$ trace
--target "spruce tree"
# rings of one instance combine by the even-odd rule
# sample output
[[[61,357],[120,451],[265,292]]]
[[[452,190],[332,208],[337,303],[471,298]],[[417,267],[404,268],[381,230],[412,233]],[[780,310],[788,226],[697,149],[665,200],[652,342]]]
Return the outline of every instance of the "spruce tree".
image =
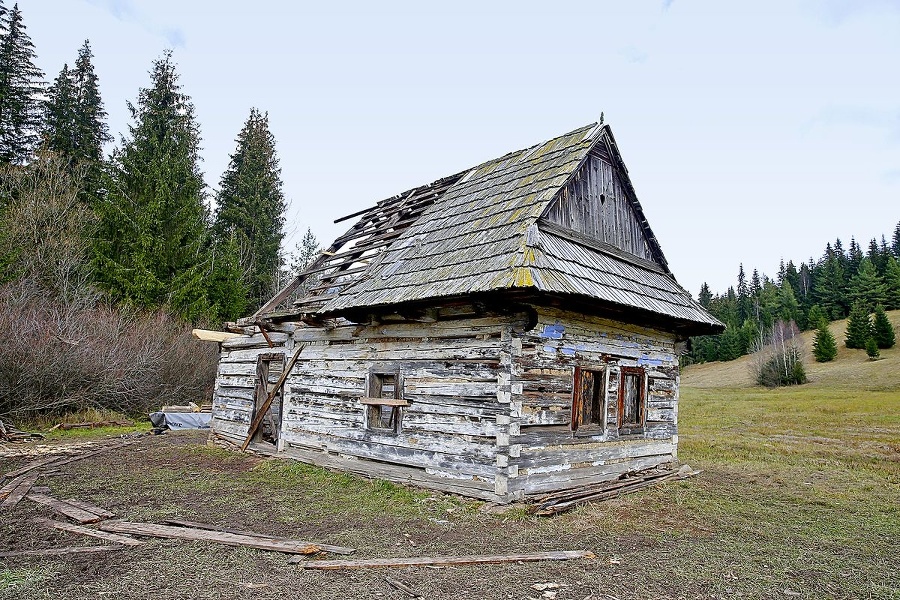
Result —
[[[76,114],[77,106],[77,97],[71,74],[68,65],[64,65],[59,75],[48,89],[47,96],[44,106],[43,133],[43,143],[46,148],[59,154],[68,162],[76,155],[78,143],[77,120]]]
[[[883,304],[886,300],[886,288],[882,279],[878,274],[871,260],[868,257],[863,259],[856,274],[851,278],[849,295],[851,300],[855,303],[862,303],[865,307],[867,311],[872,311],[877,304]]]
[[[712,298],[712,295],[706,282],[703,282],[701,286],[700,291],[698,296],[698,300],[701,306],[708,309]]]
[[[237,147],[226,170],[221,179],[215,218],[215,229],[218,240],[231,239],[240,249],[240,264],[249,289],[251,307],[260,307],[277,291],[283,262],[280,249],[284,234],[283,229],[286,204],[282,190],[281,173],[275,147],[275,138],[269,129],[268,116],[253,108],[237,139]]]
[[[895,257],[900,261],[900,222],[895,227],[892,238],[891,249]]]
[[[843,318],[846,314],[847,299],[845,293],[844,273],[841,259],[839,253],[833,250],[828,243],[824,257],[816,266],[814,273],[814,288],[816,301],[828,315],[830,320]]]
[[[900,262],[891,255],[886,262],[884,282],[886,290],[886,301],[885,306],[889,309],[900,309]]]
[[[860,349],[865,348],[866,342],[872,335],[872,325],[870,320],[869,313],[864,304],[857,302],[852,307],[847,323],[845,338],[845,344],[847,348],[851,348]]]
[[[111,169],[111,184],[108,197],[98,203],[99,228],[95,255],[96,275],[99,283],[117,299],[142,307],[153,307],[168,304],[184,318],[194,320],[214,316],[217,311],[207,295],[207,279],[210,275],[204,186],[198,165],[200,136],[190,98],[182,92],[170,51],[152,64],[150,87],[139,90],[137,104],[128,104],[134,123],[128,127],[130,135],[113,154]]]
[[[878,346],[874,338],[871,337],[867,339],[865,347],[866,352],[870,359],[875,360],[879,358],[880,354]]]
[[[79,51],[74,70],[64,66],[62,71],[49,90],[44,109],[43,143],[50,149],[60,154],[68,161],[70,171],[81,179],[83,188],[81,195],[82,200],[91,203],[96,200],[102,189],[103,145],[112,140],[105,122],[106,114],[99,92],[98,79],[94,71],[89,41],[85,42]]]
[[[39,140],[39,131],[42,115],[40,96],[43,85],[43,72],[34,64],[35,56],[34,47],[27,33],[17,4],[9,11],[0,4],[0,97],[0,164],[24,164],[31,158]]]
[[[826,324],[829,320],[827,313],[821,309],[821,308],[818,304],[814,304],[810,309],[807,317],[807,321],[810,327],[817,327],[820,322],[825,320]]]
[[[878,348],[883,349],[892,348],[895,344],[896,339],[894,330],[883,307],[879,304],[875,310],[873,326],[873,336]]]
[[[829,330],[827,321],[821,320],[818,325],[814,338],[813,345],[813,354],[817,362],[828,362],[834,359],[837,355],[837,348],[836,341],[833,335]]]

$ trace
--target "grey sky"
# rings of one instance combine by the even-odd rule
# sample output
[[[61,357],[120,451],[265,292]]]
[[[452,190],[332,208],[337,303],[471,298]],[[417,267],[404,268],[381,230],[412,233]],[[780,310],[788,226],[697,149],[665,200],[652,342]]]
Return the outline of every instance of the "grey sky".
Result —
[[[723,2],[711,0],[504,2],[358,2],[146,0],[21,0],[19,4],[47,79],[55,78],[65,61],[71,65],[83,40],[90,39],[113,134],[127,131],[127,105],[147,83],[151,61],[172,47],[185,92],[193,98],[203,134],[205,180],[214,190],[234,148],[234,139],[253,105],[270,114],[291,207],[287,219],[291,248],[308,225],[325,244],[347,227],[331,221],[394,194],[595,121],[603,111],[616,136],[645,212],[680,283],[695,294],[704,279],[717,292],[734,283],[738,263],[774,275],[781,257],[800,261],[819,254],[827,241],[853,235],[865,246],[872,237],[891,233],[900,218],[900,0]]]

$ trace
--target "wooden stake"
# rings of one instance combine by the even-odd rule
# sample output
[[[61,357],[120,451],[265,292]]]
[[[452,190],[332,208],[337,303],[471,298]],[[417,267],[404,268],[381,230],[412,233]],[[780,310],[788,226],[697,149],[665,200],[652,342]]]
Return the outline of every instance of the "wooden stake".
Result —
[[[255,433],[269,409],[276,395],[286,381],[295,363],[305,346],[304,344],[300,344],[272,390],[269,392],[265,401],[256,414],[248,430],[247,436],[241,447],[241,451],[245,451],[249,445]]]
[[[531,562],[551,560],[566,560],[582,558],[595,558],[594,553],[587,551],[551,551],[534,553],[505,555],[474,555],[431,557],[419,557],[361,560],[308,561],[303,564],[304,569],[326,570],[389,567],[430,566],[484,564],[523,562]],[[300,562],[297,556],[289,560],[290,564]]]

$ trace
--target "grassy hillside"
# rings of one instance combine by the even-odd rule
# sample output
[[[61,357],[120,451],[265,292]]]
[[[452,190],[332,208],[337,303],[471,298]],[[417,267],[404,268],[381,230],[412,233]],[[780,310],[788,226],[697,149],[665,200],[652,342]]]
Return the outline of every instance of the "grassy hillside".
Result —
[[[809,386],[816,388],[844,388],[874,390],[900,390],[900,343],[893,348],[881,351],[881,360],[871,361],[863,350],[851,350],[844,346],[846,319],[830,323],[830,329],[838,343],[838,356],[834,361],[827,363],[816,363],[812,355],[813,331],[807,331],[802,334],[806,349],[804,363],[810,382]],[[682,386],[693,388],[748,388],[756,385],[751,372],[752,356],[744,356],[736,360],[727,362],[715,362],[689,366],[682,371]],[[900,310],[887,312],[896,332],[900,332]]]

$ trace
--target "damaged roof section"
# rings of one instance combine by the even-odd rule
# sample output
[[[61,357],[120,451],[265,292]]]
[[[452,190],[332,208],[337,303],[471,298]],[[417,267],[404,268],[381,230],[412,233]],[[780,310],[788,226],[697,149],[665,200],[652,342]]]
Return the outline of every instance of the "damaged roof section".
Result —
[[[469,170],[408,191],[348,217],[360,218],[296,279],[294,287],[302,283],[303,294],[283,314],[335,316],[368,308],[515,289],[594,300],[672,318],[700,333],[721,328],[721,324],[709,314],[675,281],[635,194],[609,126],[592,124],[548,141],[484,163]],[[273,314],[275,307],[289,296],[284,291],[250,319]],[[586,231],[575,231],[572,223],[588,223]],[[603,241],[608,229],[613,243]]]

